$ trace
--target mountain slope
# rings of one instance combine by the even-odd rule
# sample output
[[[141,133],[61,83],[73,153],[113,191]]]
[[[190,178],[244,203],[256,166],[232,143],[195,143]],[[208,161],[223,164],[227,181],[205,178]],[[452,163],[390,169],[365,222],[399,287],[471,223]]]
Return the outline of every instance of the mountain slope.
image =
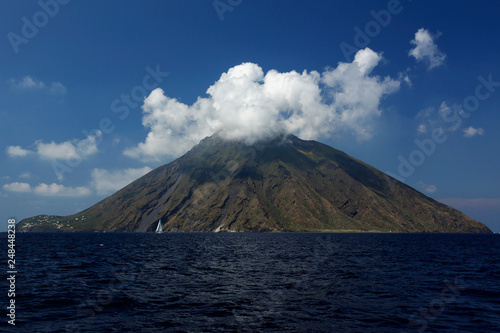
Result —
[[[154,170],[93,206],[77,214],[65,217],[53,216],[37,216],[21,221],[17,228],[21,231],[153,231],[159,218],[163,219],[164,231],[358,231],[397,232],[491,232],[486,226],[456,210],[438,202],[391,178],[378,170],[335,149],[314,141],[305,141],[292,136],[250,146],[222,140],[215,135],[203,140],[182,157]]]

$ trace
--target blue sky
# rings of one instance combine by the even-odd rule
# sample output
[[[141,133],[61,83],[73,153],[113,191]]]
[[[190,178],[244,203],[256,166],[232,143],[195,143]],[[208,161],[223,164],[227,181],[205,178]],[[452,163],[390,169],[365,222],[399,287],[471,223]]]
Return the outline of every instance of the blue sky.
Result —
[[[39,2],[4,2],[0,14],[0,115],[0,219],[5,221],[0,229],[5,231],[8,218],[20,219],[39,214],[68,215],[87,208],[148,171],[173,160],[204,135],[224,128],[232,138],[257,138],[272,134],[276,128],[329,144],[392,175],[437,200],[450,204],[489,226],[493,231],[500,232],[500,186],[498,146],[500,142],[500,23],[497,18],[500,6],[497,2],[439,1],[248,1],[230,0],[210,1],[93,1],[43,0]],[[252,108],[242,104],[242,99],[251,101]]]

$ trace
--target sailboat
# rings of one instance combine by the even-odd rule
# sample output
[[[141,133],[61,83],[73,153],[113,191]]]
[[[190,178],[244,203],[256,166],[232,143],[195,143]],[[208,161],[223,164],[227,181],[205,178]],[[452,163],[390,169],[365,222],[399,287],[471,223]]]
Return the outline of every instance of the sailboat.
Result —
[[[157,233],[161,233],[163,232],[162,227],[161,218],[159,221],[155,232]]]

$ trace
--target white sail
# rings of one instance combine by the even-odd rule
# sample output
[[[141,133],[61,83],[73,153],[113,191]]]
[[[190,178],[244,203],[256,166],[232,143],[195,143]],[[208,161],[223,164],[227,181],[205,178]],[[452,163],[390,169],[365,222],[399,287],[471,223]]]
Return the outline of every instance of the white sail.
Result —
[[[162,228],[161,219],[159,221],[155,232],[157,233],[161,233],[163,232]]]

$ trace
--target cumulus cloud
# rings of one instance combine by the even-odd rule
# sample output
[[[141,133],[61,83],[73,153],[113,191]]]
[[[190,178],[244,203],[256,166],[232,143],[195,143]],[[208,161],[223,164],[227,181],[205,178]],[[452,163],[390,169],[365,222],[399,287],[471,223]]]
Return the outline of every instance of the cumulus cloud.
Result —
[[[56,143],[53,141],[49,143],[45,143],[40,140],[35,142],[35,150],[28,150],[18,146],[11,146],[7,147],[7,154],[11,157],[23,157],[33,153],[42,159],[52,160],[75,159],[85,158],[98,152],[97,146],[102,135],[102,132],[97,131],[95,135],[89,135],[84,139],[80,140],[76,139],[60,143]]]
[[[142,125],[150,130],[144,142],[125,150],[124,154],[130,157],[140,159],[160,159],[166,156],[179,156],[205,137],[217,132],[222,137],[229,140],[239,140],[249,144],[281,134],[295,134],[304,139],[316,139],[320,137],[328,137],[346,130],[352,131],[359,141],[371,139],[373,129],[370,123],[381,113],[380,102],[383,97],[398,90],[402,80],[370,75],[381,59],[381,55],[367,48],[357,52],[352,64],[340,62],[336,68],[330,68],[321,73],[315,71],[299,73],[295,71],[281,73],[275,70],[271,70],[264,74],[262,68],[252,63],[244,63],[229,69],[205,92],[210,96],[206,98],[199,97],[193,105],[187,105],[165,95],[164,90],[156,89],[144,100]]]
[[[28,75],[20,79],[10,79],[9,82],[12,87],[19,90],[43,90],[47,91],[52,94],[58,95],[62,95],[66,93],[67,89],[63,84],[59,82],[55,82],[48,84],[45,83]]]
[[[6,151],[10,158],[11,157],[24,157],[32,153],[31,151],[21,148],[23,147],[17,146],[8,146],[6,149]]]
[[[127,169],[110,171],[102,169],[94,169],[91,174],[92,179],[91,183],[91,187],[94,188],[99,195],[110,194],[122,188],[138,178],[144,175],[152,170],[151,168],[146,166],[146,167],[134,169],[135,168],[129,168]]]
[[[444,53],[440,51],[435,43],[435,39],[439,38],[439,34],[433,35],[426,29],[422,28],[417,31],[414,38],[410,43],[416,46],[410,50],[409,55],[414,57],[418,61],[422,61],[427,63],[429,69],[437,67],[443,64],[446,57]]]
[[[18,182],[14,182],[9,184],[4,184],[2,187],[4,190],[12,192],[24,193],[31,192],[31,187],[28,183]]]
[[[77,158],[78,156],[75,145],[72,142],[68,141],[61,143],[56,143],[53,141],[49,143],[37,142],[36,144],[37,148],[37,152],[40,157],[44,159],[49,159],[53,160],[60,159],[64,159]]]
[[[427,184],[422,181],[420,181],[416,183],[416,187],[423,192],[429,194],[435,193],[437,191],[437,187],[436,186],[431,184]]]
[[[27,183],[17,182],[8,184],[4,184],[2,188],[7,191],[21,193],[33,193],[37,195],[44,196],[53,196],[76,197],[87,196],[91,194],[90,188],[84,187],[66,187],[62,185],[54,183],[50,184],[41,183],[33,188]]]
[[[471,126],[465,129],[464,130],[464,136],[467,137],[472,137],[478,135],[482,136],[483,134],[484,136],[484,132],[483,128],[475,128]]]

